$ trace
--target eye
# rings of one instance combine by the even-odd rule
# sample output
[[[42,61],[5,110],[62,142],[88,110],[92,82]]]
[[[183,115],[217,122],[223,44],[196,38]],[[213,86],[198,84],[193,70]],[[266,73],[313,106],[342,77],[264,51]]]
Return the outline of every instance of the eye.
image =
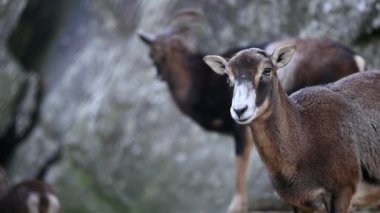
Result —
[[[268,78],[271,74],[272,70],[272,68],[265,68],[262,74],[264,76],[268,76]]]

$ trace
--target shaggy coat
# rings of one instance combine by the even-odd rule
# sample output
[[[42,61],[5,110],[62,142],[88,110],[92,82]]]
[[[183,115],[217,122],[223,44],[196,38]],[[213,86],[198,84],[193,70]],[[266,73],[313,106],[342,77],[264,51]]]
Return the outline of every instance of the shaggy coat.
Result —
[[[272,182],[279,195],[287,202],[298,208],[308,211],[315,210],[315,201],[324,200],[328,197],[331,201],[330,212],[347,213],[350,205],[359,206],[380,202],[380,71],[370,71],[353,74],[338,81],[324,86],[316,86],[303,89],[293,94],[289,98],[281,84],[276,70],[283,67],[290,61],[295,50],[295,46],[289,45],[277,49],[270,55],[262,50],[254,48],[241,51],[228,61],[218,56],[208,56],[204,58],[217,73],[226,73],[234,84],[234,94],[231,113],[236,121],[250,126],[255,144],[262,159],[269,171]]]
[[[235,196],[230,206],[230,212],[240,212],[245,201],[245,178],[250,156],[252,140],[249,128],[235,123],[229,114],[232,95],[232,90],[226,81],[226,76],[217,75],[202,61],[205,54],[193,52],[186,47],[181,37],[170,34],[164,34],[157,36],[150,36],[140,33],[140,39],[150,47],[150,56],[156,69],[158,77],[167,83],[170,92],[175,102],[181,111],[207,130],[233,135],[235,140],[236,166],[236,191]],[[348,75],[363,70],[365,65],[364,60],[345,47],[335,42],[324,39],[298,39],[259,45],[255,46],[264,49],[270,49],[286,43],[296,44],[299,49],[296,54],[295,59],[286,69],[287,74],[281,76],[280,81],[285,87],[288,94],[307,86],[329,83]],[[233,49],[222,54],[223,58],[230,58],[244,47]],[[324,59],[317,62],[310,59],[324,55]]]

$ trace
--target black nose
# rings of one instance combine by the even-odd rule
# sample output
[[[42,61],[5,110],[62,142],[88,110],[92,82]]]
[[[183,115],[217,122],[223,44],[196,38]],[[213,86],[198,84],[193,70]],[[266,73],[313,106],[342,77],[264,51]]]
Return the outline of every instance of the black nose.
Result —
[[[235,112],[239,118],[240,118],[243,113],[247,110],[248,106],[247,105],[242,108],[235,109],[234,107],[234,110]]]

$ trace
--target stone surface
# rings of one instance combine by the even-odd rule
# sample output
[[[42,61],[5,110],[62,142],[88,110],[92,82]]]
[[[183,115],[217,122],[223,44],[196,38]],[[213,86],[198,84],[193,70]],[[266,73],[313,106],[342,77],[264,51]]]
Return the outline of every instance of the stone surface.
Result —
[[[323,36],[338,40],[351,47],[367,59],[370,67],[380,67],[380,37],[380,4],[375,0],[348,0],[344,1],[332,0],[291,1],[259,0],[227,0],[222,2],[217,0],[180,1],[118,0],[79,0],[69,1],[62,14],[56,35],[50,40],[42,61],[36,68],[46,81],[48,91],[43,105],[41,122],[27,141],[17,150],[10,171],[13,182],[33,176],[46,158],[59,147],[63,146],[64,154],[63,159],[49,171],[47,180],[52,183],[62,200],[65,212],[225,212],[232,196],[234,183],[232,138],[204,131],[188,118],[182,115],[172,101],[165,84],[155,79],[155,71],[148,56],[147,48],[139,41],[135,33],[140,28],[150,32],[158,32],[168,24],[171,14],[180,9],[194,8],[205,12],[205,22],[195,24],[193,30],[187,34],[189,43],[192,47],[209,53],[217,53],[232,47],[290,37]],[[277,210],[287,208],[279,201],[270,184],[265,170],[256,152],[253,157],[249,181],[250,209],[266,209]]]
[[[0,101],[1,99],[0,108],[0,117],[2,118],[0,124],[0,135],[4,135],[7,129],[14,118],[15,112],[21,98],[20,97],[25,89],[25,84],[27,77],[23,70],[18,63],[9,53],[7,50],[6,43],[11,30],[17,22],[18,18],[24,7],[27,2],[26,0],[17,0],[13,1],[4,1],[0,2],[0,68]]]
[[[27,72],[9,50],[7,44],[8,39],[20,16],[28,1],[24,0],[19,0],[9,1],[5,0],[0,2],[0,101],[0,115],[1,119],[0,124],[0,141],[1,165],[3,165],[4,155],[7,155],[14,150],[10,147],[17,143],[17,141],[11,140],[13,133],[11,129],[14,128],[16,134],[24,132],[30,122],[29,117],[33,103],[29,101],[34,91],[36,91],[36,79],[38,79],[37,75],[31,72]]]

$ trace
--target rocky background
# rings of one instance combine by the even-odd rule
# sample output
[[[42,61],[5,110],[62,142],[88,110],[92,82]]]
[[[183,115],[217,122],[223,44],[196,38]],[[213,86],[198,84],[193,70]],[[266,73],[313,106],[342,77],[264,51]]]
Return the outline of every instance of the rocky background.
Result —
[[[234,183],[232,138],[204,131],[188,118],[182,115],[172,101],[165,84],[155,79],[155,71],[149,58],[147,49],[136,36],[136,31],[140,28],[156,34],[169,23],[172,14],[182,8],[192,8],[205,12],[205,19],[194,27],[188,36],[189,45],[195,49],[209,53],[218,53],[232,47],[290,37],[327,37],[341,42],[351,47],[367,60],[369,68],[380,68],[380,3],[376,0],[313,0],[307,1],[277,0],[208,0],[186,1],[160,0],[55,0],[53,4],[50,0],[0,0],[0,151],[2,162],[7,167],[11,183],[36,176],[43,170],[45,179],[53,185],[63,204],[64,212],[97,212],[101,213],[126,212],[182,212],[225,212],[233,192]],[[249,179],[250,209],[255,210],[276,210],[288,208],[279,201],[270,184],[259,157],[254,154]],[[59,153],[59,159],[53,164],[46,166],[48,161]],[[45,91],[41,101],[35,98],[41,88]]]

